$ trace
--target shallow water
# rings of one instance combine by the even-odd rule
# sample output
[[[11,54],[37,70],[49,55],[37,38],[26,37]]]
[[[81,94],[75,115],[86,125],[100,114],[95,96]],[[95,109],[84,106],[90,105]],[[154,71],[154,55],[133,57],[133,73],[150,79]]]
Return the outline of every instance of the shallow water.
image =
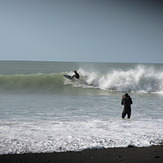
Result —
[[[129,145],[142,146],[158,145],[163,143],[163,106],[162,102],[163,98],[162,91],[163,86],[162,83],[162,65],[152,65],[123,64],[95,63],[65,63],[41,62],[42,68],[39,62],[25,62],[24,68],[22,62],[13,62],[14,67],[10,73],[5,63],[0,78],[0,154],[9,153],[39,152],[66,151],[77,151],[90,148],[125,147]],[[129,120],[121,120],[122,105],[120,105],[121,97],[126,91],[130,91],[129,93],[133,99],[132,112],[132,118]],[[81,76],[81,80],[69,80],[64,78],[62,74],[67,74],[71,75],[70,67],[76,68]],[[103,72],[104,67],[109,67],[109,70]],[[30,65],[30,70],[25,68]]]

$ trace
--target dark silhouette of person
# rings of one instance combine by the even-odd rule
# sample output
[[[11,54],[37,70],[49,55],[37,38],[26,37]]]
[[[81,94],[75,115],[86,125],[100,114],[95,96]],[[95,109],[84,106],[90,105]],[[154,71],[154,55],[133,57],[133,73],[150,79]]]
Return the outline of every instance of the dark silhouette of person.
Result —
[[[75,77],[75,78],[79,79],[80,77],[76,70],[73,72],[75,73],[71,78],[71,79]]]
[[[122,96],[121,105],[124,105],[124,108],[122,112],[122,118],[124,119],[127,114],[128,119],[130,119],[131,115],[131,104],[133,104],[132,99],[128,94],[129,93],[124,93],[126,94]]]

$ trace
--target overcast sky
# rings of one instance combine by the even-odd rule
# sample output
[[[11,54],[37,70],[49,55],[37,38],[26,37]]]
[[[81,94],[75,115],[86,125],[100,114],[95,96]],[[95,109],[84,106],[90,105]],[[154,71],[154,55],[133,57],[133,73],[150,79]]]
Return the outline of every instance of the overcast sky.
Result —
[[[118,62],[159,63],[163,63],[163,4],[158,0],[78,0],[0,0],[0,60],[21,60],[56,61],[69,61],[92,62]]]

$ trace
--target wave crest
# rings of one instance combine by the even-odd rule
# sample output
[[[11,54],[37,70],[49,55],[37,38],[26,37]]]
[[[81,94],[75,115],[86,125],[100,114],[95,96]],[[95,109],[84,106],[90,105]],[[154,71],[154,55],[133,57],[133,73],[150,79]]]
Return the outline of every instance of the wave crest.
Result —
[[[79,72],[83,75],[81,76],[85,76],[85,79],[89,84],[99,88],[103,90],[107,90],[124,91],[143,92],[147,92],[150,93],[152,92],[163,93],[163,72],[156,71],[156,70],[152,68],[148,68],[143,66],[137,66],[136,68],[125,71],[123,70],[113,70],[110,72],[106,74],[102,74],[94,72],[89,73],[84,71],[83,69],[79,69]]]

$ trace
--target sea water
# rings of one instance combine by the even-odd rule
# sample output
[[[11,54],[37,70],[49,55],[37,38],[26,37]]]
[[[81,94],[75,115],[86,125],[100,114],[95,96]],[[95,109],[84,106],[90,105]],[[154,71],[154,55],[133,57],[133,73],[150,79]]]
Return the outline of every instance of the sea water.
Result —
[[[38,152],[45,152],[78,151],[86,149],[95,149],[112,147],[126,147],[130,145],[140,147],[144,146],[159,145],[163,144],[163,64],[146,64],[112,63],[84,63],[62,62],[46,62],[0,61],[0,154],[15,153]],[[132,116],[130,120],[126,120],[121,119],[122,108],[121,103],[121,97],[126,91],[133,98],[132,112]],[[71,80],[64,78],[63,74],[73,75],[73,70],[77,70],[80,75],[80,80],[75,79]]]

